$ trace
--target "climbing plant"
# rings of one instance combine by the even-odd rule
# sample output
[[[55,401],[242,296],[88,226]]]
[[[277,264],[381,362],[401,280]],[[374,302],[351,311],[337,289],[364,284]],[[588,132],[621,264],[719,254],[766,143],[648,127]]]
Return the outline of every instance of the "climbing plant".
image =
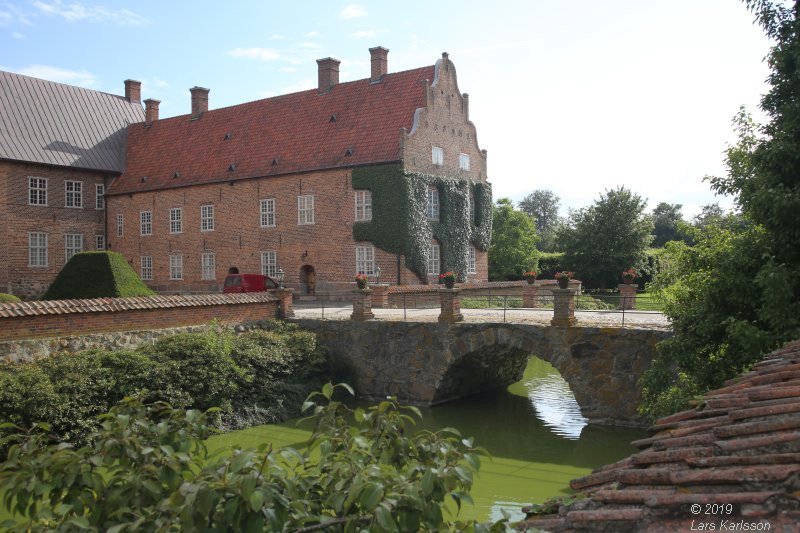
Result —
[[[470,243],[482,251],[487,251],[491,237],[491,185],[483,183],[474,184],[466,180],[403,172],[401,165],[376,165],[354,169],[352,175],[353,189],[366,189],[372,191],[373,220],[354,223],[353,232],[355,241],[369,241],[382,250],[405,256],[405,266],[416,274],[422,281],[427,281],[427,271],[429,244],[434,237],[441,243],[442,271],[467,272],[467,253]],[[427,190],[432,186],[438,188],[440,203],[440,221],[428,221],[426,212]],[[474,200],[475,220],[470,221],[469,197],[471,192]]]

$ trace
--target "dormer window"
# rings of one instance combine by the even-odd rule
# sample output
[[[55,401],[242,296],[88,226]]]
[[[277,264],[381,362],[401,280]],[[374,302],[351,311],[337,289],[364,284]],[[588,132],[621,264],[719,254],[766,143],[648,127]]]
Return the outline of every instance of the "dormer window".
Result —
[[[444,158],[443,149],[440,147],[432,146],[432,163],[437,166],[443,166]]]

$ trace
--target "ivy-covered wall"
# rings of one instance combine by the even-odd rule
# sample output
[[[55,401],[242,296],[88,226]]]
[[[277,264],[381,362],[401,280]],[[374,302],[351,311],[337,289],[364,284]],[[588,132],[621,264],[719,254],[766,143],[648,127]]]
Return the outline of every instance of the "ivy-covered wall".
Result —
[[[417,275],[422,282],[427,282],[427,269],[429,244],[434,237],[440,242],[442,271],[467,272],[467,247],[471,244],[481,251],[488,250],[491,237],[492,208],[491,185],[484,183],[475,184],[462,179],[448,178],[403,172],[401,165],[378,165],[352,169],[352,189],[366,189],[372,191],[373,220],[368,222],[356,222],[352,228],[355,241],[369,241],[382,250],[405,256],[406,267]],[[439,190],[440,210],[440,220],[435,222],[428,221],[426,212],[427,190],[433,185]],[[469,203],[470,191],[475,203],[475,220],[470,222]]]

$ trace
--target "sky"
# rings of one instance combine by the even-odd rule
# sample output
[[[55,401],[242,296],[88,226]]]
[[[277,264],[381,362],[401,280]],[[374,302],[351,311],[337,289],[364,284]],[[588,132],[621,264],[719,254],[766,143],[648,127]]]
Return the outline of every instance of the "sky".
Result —
[[[457,70],[459,90],[470,94],[470,118],[476,125],[480,147],[488,150],[488,175],[496,198],[509,197],[516,202],[535,189],[552,189],[561,199],[562,212],[591,204],[606,190],[624,186],[647,199],[650,210],[660,202],[682,203],[684,216],[691,219],[704,204],[715,202],[730,208],[732,199],[714,196],[703,176],[724,174],[724,148],[735,141],[730,121],[742,104],[760,121],[758,103],[766,89],[768,42],[741,1],[731,0],[700,0],[444,1],[365,2],[305,1],[157,1],[115,2],[111,0],[0,0],[0,69],[122,95],[124,79],[142,80],[142,98],[161,99],[161,118],[190,112],[189,88],[197,85],[210,88],[210,109],[316,87],[317,58],[334,57],[341,60],[340,82],[369,77],[369,48],[380,45],[389,49],[389,72],[431,65],[447,50]]]

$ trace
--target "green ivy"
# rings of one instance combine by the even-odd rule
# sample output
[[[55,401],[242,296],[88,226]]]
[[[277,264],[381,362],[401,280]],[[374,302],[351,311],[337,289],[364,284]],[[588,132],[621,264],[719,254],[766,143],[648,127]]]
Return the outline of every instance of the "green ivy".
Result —
[[[466,180],[403,172],[401,165],[377,165],[353,169],[352,177],[353,189],[366,189],[372,191],[373,221],[354,223],[353,232],[355,241],[369,241],[381,250],[405,256],[405,266],[417,275],[422,281],[427,281],[427,268],[429,243],[435,237],[441,244],[442,271],[467,272],[467,250],[470,243],[483,252],[488,249],[491,237],[492,209],[491,185],[483,183],[474,184]],[[428,221],[426,212],[427,190],[433,185],[439,190],[440,208],[440,219],[437,223]],[[475,220],[470,224],[468,198],[471,189],[475,204]]]

